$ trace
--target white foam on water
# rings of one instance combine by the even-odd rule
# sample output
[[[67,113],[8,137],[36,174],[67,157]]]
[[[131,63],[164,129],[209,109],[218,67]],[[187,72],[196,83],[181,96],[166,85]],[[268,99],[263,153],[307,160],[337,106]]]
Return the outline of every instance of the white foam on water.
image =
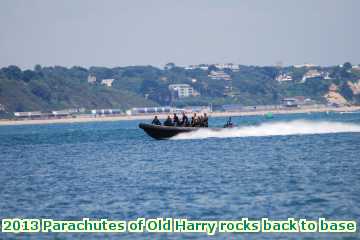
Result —
[[[299,120],[284,122],[277,122],[265,123],[255,126],[247,126],[231,128],[226,128],[218,130],[205,129],[201,129],[197,131],[186,133],[180,134],[172,138],[176,140],[179,139],[194,139],[217,138],[225,138],[248,137],[273,136],[292,135],[326,134],[333,133],[360,132],[360,124],[353,124],[338,122],[315,121]]]

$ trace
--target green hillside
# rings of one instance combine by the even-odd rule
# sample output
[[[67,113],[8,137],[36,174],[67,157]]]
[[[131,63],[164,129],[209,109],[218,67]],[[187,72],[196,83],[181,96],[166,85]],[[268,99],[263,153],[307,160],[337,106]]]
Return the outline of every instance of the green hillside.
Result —
[[[329,89],[330,84],[336,84],[340,92],[350,104],[359,104],[360,96],[349,88],[348,82],[357,82],[360,78],[360,69],[352,68],[351,63],[346,63],[342,66],[302,68],[288,67],[275,67],[241,66],[235,71],[228,69],[218,69],[213,65],[208,66],[208,69],[187,69],[170,64],[164,70],[151,66],[139,66],[108,68],[104,67],[92,67],[88,69],[80,67],[65,68],[60,66],[50,67],[42,67],[38,65],[32,70],[22,70],[14,65],[0,69],[0,103],[7,112],[22,111],[42,111],[75,108],[97,109],[102,108],[118,108],[125,110],[134,107],[169,105],[177,106],[194,105],[204,105],[211,104],[215,107],[225,104],[258,105],[279,104],[284,97],[303,96],[319,102],[325,102],[324,95]],[[168,86],[177,83],[188,84],[198,92],[199,96],[184,98],[173,98]],[[224,94],[225,90],[224,81],[210,77],[213,71],[219,71],[229,76],[232,80],[232,90],[230,95]],[[315,71],[328,74],[326,78],[316,79],[309,79],[303,83],[302,78],[308,71]],[[292,75],[293,81],[280,82],[275,79],[281,74]],[[112,86],[108,87],[101,84],[101,79],[114,79]],[[88,75],[97,77],[95,83],[88,83]]]
[[[45,68],[40,71],[25,72],[19,72],[19,68],[11,67],[11,72],[2,70],[8,74],[3,74],[0,78],[0,104],[4,105],[7,111],[11,112],[16,111],[29,111],[42,110],[40,111],[82,107],[89,109],[110,108],[119,108],[124,110],[134,106],[157,106],[158,104],[124,88],[111,88],[97,84],[92,85],[87,82],[88,73],[86,69],[80,68],[76,68],[68,69],[60,67],[50,68]]]

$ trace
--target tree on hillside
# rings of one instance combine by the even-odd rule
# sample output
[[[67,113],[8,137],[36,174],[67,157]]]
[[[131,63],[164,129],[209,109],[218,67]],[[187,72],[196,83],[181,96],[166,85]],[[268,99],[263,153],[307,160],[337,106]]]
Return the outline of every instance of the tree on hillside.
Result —
[[[171,70],[171,69],[176,67],[175,63],[171,62],[169,63],[167,63],[164,68],[166,70]]]
[[[22,72],[20,68],[14,65],[10,65],[10,66],[1,69],[6,78],[13,80],[21,80],[22,78]]]
[[[210,65],[208,68],[209,73],[210,72],[212,71],[216,71],[219,69],[214,65]]]
[[[353,65],[349,62],[345,62],[343,65],[344,70],[346,71],[351,70],[352,66]]]
[[[352,101],[354,95],[352,90],[348,84],[347,82],[342,82],[340,86],[339,85],[340,93],[340,94],[346,98],[347,100]]]
[[[30,84],[30,89],[33,94],[37,96],[46,101],[49,101],[51,98],[51,90],[44,82],[40,81],[32,81]]]
[[[262,67],[262,70],[264,74],[268,76],[272,79],[275,79],[276,77],[279,73],[280,72],[278,68],[274,67]]]
[[[170,92],[166,84],[161,84],[157,81],[153,80],[144,80],[141,85],[140,91],[142,92],[144,96],[148,96],[148,98],[157,102],[161,104],[167,104],[170,102],[171,96]]]
[[[331,77],[335,79],[337,85],[340,81],[349,80],[352,76],[351,71],[350,71],[352,67],[350,63],[349,64],[348,62],[343,64],[343,67],[337,66],[332,69],[330,76]]]
[[[37,72],[41,72],[42,70],[42,69],[41,65],[37,64],[34,66],[34,71]]]
[[[26,82],[28,82],[34,78],[35,78],[36,74],[34,71],[29,70],[25,70],[23,73],[22,79]]]

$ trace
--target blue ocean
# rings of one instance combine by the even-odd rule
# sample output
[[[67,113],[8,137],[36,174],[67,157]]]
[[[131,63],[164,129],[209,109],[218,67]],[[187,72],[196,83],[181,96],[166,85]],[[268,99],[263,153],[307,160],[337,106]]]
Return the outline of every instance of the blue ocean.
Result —
[[[48,218],[60,220],[79,220],[83,218],[121,220],[133,220],[140,217],[149,218],[185,218],[191,220],[238,220],[242,218],[257,219],[265,218],[283,220],[290,218],[316,220],[323,218],[334,220],[354,220],[360,224],[360,113],[314,113],[308,114],[275,115],[270,119],[261,116],[233,117],[236,128],[213,132],[208,130],[184,134],[169,140],[154,140],[138,128],[139,121],[99,122],[88,123],[10,126],[0,126],[0,218]],[[213,237],[202,233],[44,233],[0,234],[0,239],[204,239],[208,238],[217,239],[271,239],[275,238],[290,239],[306,238],[311,239],[360,239],[359,230],[355,233],[338,233],[334,234],[320,233],[246,233],[216,233]],[[226,118],[210,118],[209,126],[221,126],[226,122]]]

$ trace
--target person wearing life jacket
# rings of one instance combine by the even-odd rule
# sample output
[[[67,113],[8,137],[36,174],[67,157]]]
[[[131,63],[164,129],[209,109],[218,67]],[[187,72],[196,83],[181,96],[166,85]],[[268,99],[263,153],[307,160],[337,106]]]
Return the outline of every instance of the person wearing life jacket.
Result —
[[[206,113],[205,112],[203,118],[202,123],[203,127],[208,127],[208,117]]]
[[[172,120],[170,116],[168,116],[166,120],[164,122],[164,126],[173,126],[173,124]]]
[[[201,115],[199,115],[198,118],[198,125],[197,123],[198,127],[204,127],[204,117]]]
[[[188,118],[184,112],[182,114],[182,120],[180,124],[181,126],[185,126],[185,127],[189,126],[189,122]]]
[[[233,126],[233,124],[230,116],[227,122],[224,126],[226,128],[232,128]]]
[[[195,127],[196,126],[197,118],[196,113],[194,113],[191,120],[191,123],[190,123],[192,127]]]
[[[161,125],[161,123],[157,116],[155,116],[152,122],[152,124],[157,125]]]
[[[175,114],[177,113],[174,113],[173,118],[173,125],[178,126],[180,126],[180,121],[177,115]]]

